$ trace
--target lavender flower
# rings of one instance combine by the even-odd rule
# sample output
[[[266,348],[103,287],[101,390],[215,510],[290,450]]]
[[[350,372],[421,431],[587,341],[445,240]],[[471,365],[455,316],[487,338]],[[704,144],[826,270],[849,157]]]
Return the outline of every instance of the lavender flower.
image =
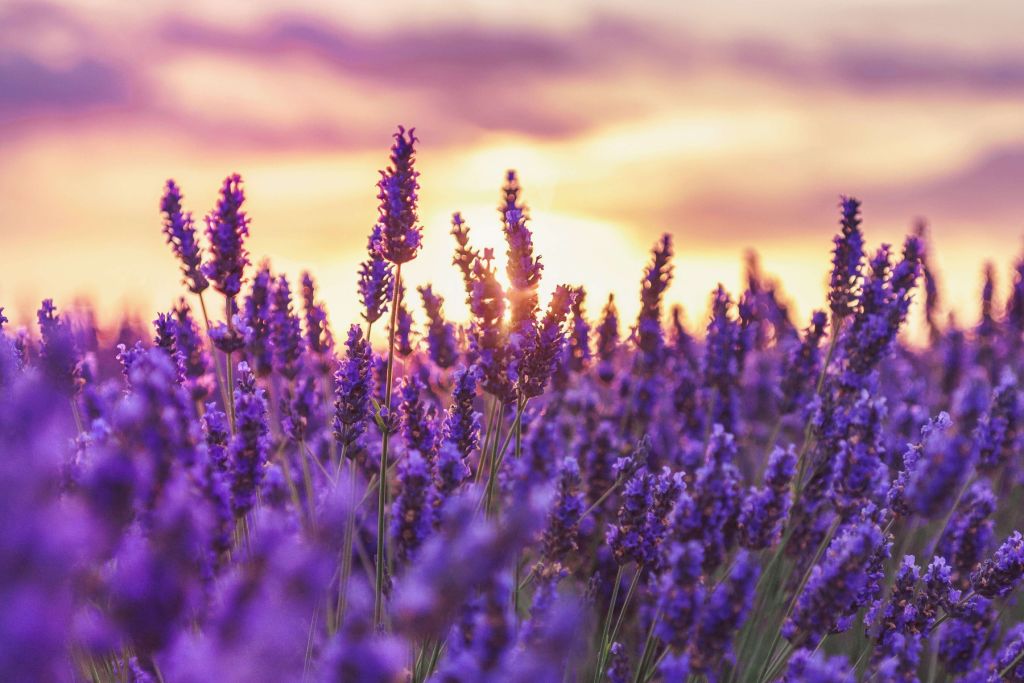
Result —
[[[193,400],[201,401],[207,397],[211,391],[209,372],[210,368],[210,360],[204,348],[200,330],[191,316],[191,311],[183,300],[175,310],[176,319],[173,330],[173,343],[182,374]]]
[[[965,589],[969,586],[971,573],[978,569],[994,539],[994,522],[991,517],[996,509],[997,502],[987,481],[983,479],[971,485],[953,513],[937,545],[937,552],[950,563],[953,573],[953,581],[960,589]]]
[[[862,601],[862,595],[873,583],[870,574],[872,558],[885,543],[881,531],[873,522],[865,521],[851,524],[842,528],[829,545],[822,560],[813,567],[806,585],[798,598],[793,612],[783,625],[782,635],[796,645],[816,643],[839,627],[842,619],[851,614]]]
[[[994,617],[989,600],[975,597],[971,599],[957,611],[955,618],[940,627],[937,650],[939,659],[950,674],[967,673],[986,645]]]
[[[287,277],[281,274],[276,281],[272,296],[272,306],[270,322],[274,366],[277,372],[292,381],[298,374],[303,351],[303,340],[300,321],[293,311],[291,291]]]
[[[333,338],[327,320],[327,314],[322,304],[316,301],[315,283],[311,275],[307,272],[302,273],[302,293],[305,327],[305,336],[306,348],[318,357],[325,373],[330,367],[328,358],[333,352]]]
[[[363,308],[362,317],[371,325],[386,312],[393,295],[393,266],[382,257],[378,246],[382,239],[382,227],[378,225],[372,229],[368,242],[368,259],[360,264],[359,274],[358,291]]]
[[[732,638],[745,621],[753,602],[754,592],[760,571],[756,557],[742,550],[737,556],[729,575],[707,597],[705,604],[701,609],[690,651],[690,665],[695,672],[718,671],[723,663],[732,660]]]
[[[1019,583],[1024,575],[1024,538],[1019,531],[1014,531],[995,552],[991,558],[982,563],[981,567],[971,575],[971,582],[975,591],[983,597],[992,598],[1006,597]]]
[[[437,366],[443,369],[451,368],[458,359],[458,348],[455,336],[455,326],[443,318],[442,308],[444,300],[441,296],[434,294],[430,285],[417,288],[421,296],[428,321],[427,336],[427,344],[430,357]]]
[[[385,260],[399,265],[415,258],[421,246],[422,228],[417,225],[418,173],[414,168],[414,146],[417,141],[412,128],[406,133],[405,128],[399,125],[390,154],[391,165],[381,172],[381,179],[378,184],[379,214],[380,235],[375,244],[376,249]]]
[[[685,543],[672,543],[668,553],[668,571],[660,578],[658,604],[661,617],[655,628],[657,636],[676,653],[684,652],[691,639],[691,630],[701,610],[705,595],[705,590],[701,581],[702,576],[703,552],[700,542],[690,541]]]
[[[598,367],[599,378],[607,384],[614,376],[614,356],[619,343],[619,330],[618,315],[614,300],[614,295],[610,294],[602,313],[601,321],[596,331],[597,337],[596,351],[599,362]]]
[[[51,299],[44,299],[37,313],[37,318],[41,336],[40,363],[44,374],[54,387],[69,396],[76,394],[82,382],[80,363],[73,332],[67,321],[57,314]]]
[[[423,396],[425,388],[421,380],[414,375],[406,377],[399,391],[401,399],[400,412],[403,417],[403,435],[409,448],[419,451],[428,462],[432,459],[437,445],[438,438],[436,426],[436,408],[428,403]]]
[[[367,419],[370,415],[370,400],[372,392],[371,362],[372,352],[368,343],[363,337],[361,328],[356,324],[350,328],[346,344],[346,358],[341,362],[335,378],[336,383],[335,396],[334,437],[343,448],[348,448],[358,440],[365,430]]]
[[[453,376],[452,403],[446,414],[443,426],[444,440],[455,445],[462,459],[467,459],[479,446],[480,425],[479,414],[474,409],[479,373],[476,367],[459,369]]]
[[[262,389],[256,388],[256,380],[247,363],[243,361],[238,364],[237,386],[234,391],[234,403],[236,431],[231,443],[230,460],[231,464],[230,483],[232,498],[232,508],[237,518],[243,517],[251,510],[255,502],[256,492],[260,486],[269,449],[269,430],[267,422],[267,408]]]
[[[776,447],[769,459],[764,477],[765,486],[759,489],[751,488],[743,501],[738,520],[741,546],[750,550],[760,550],[773,546],[780,538],[783,526],[791,504],[789,489],[796,470],[796,453],[791,445],[788,449]]]
[[[858,289],[864,252],[863,236],[860,229],[860,203],[857,199],[843,196],[840,201],[841,215],[841,234],[834,238],[833,267],[830,284],[829,301],[833,317],[838,320],[847,317],[853,312],[854,304],[858,296]]]
[[[542,539],[543,548],[542,561],[549,563],[561,562],[578,549],[578,527],[585,505],[580,489],[581,479],[579,466],[575,458],[569,456],[563,460],[560,470],[555,498]]]
[[[502,216],[504,233],[508,247],[506,268],[510,284],[508,294],[511,312],[510,326],[514,333],[529,334],[532,326],[538,305],[537,290],[543,269],[540,258],[534,256],[532,234],[526,224],[528,220],[526,208],[519,201],[520,188],[515,171],[507,171],[506,183],[503,189],[503,204],[498,208]]]
[[[227,177],[223,182],[216,210],[206,217],[207,233],[212,258],[202,266],[202,272],[213,284],[215,289],[231,299],[240,292],[245,268],[250,262],[243,241],[249,235],[248,228],[249,220],[242,208],[245,198],[244,192],[241,186],[242,180],[238,173]]]
[[[405,286],[400,284],[400,291],[398,299],[398,308],[395,327],[395,350],[401,357],[406,358],[410,356],[413,352],[411,336],[412,326],[412,316],[405,304]]]
[[[273,349],[271,341],[271,292],[273,280],[268,263],[263,262],[252,281],[250,292],[245,299],[243,311],[244,326],[250,330],[247,346],[250,365],[258,377],[265,377],[273,371]]]
[[[398,491],[392,506],[391,525],[391,535],[394,540],[395,559],[400,564],[407,564],[434,528],[434,507],[431,469],[426,459],[417,451],[411,450],[398,465]]]
[[[166,183],[160,209],[164,216],[164,225],[163,230],[175,256],[180,262],[185,284],[191,292],[198,294],[202,292],[210,285],[202,271],[201,254],[191,213],[183,211],[181,191],[175,182],[169,178]]]
[[[1009,372],[1002,380],[993,393],[992,401],[987,414],[977,426],[974,437],[974,457],[980,471],[990,472],[1006,462],[1017,445],[1018,427],[1021,420],[1021,407],[1019,399],[1016,379]]]
[[[641,305],[635,334],[637,346],[641,353],[638,360],[647,372],[654,371],[660,361],[664,345],[664,337],[661,325],[662,301],[664,293],[671,281],[673,269],[671,259],[673,254],[670,234],[664,234],[653,249],[651,262],[645,270],[644,278],[641,283],[640,301]]]
[[[818,652],[807,649],[797,649],[790,658],[786,672],[781,679],[782,683],[854,683],[855,679],[854,675],[850,668],[850,661],[842,656],[836,656],[830,657]]]
[[[820,343],[824,335],[827,318],[824,311],[815,311],[799,345],[795,346],[788,355],[780,374],[780,391],[781,397],[779,409],[781,414],[789,414],[795,411],[803,401],[813,393],[814,383],[820,371]]]

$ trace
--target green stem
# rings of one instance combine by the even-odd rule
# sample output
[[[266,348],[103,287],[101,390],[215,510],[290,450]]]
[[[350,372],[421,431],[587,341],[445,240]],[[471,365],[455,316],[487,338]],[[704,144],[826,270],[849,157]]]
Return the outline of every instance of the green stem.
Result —
[[[387,463],[390,431],[385,423],[382,439],[382,449],[379,468],[378,483],[377,546],[375,580],[374,625],[379,629],[383,627],[383,596],[385,572],[386,504],[388,494],[387,477]],[[391,406],[394,362],[394,348],[397,314],[401,285],[401,263],[396,264],[389,333],[388,356],[386,368],[385,407],[387,419],[391,420]]]

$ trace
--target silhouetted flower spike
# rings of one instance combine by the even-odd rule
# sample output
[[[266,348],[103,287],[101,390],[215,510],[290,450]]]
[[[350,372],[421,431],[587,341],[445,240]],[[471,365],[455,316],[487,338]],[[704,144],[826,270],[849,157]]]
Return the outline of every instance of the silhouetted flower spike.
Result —
[[[482,389],[504,401],[511,401],[514,397],[514,383],[516,378],[510,371],[510,352],[504,323],[505,309],[505,297],[501,284],[497,281],[493,260],[493,251],[487,248],[481,257],[476,259],[473,265],[472,281],[468,302],[473,319],[470,330],[470,347],[474,361],[479,365],[483,376]]]
[[[181,263],[181,268],[185,283],[191,292],[199,294],[210,285],[202,270],[202,258],[191,213],[183,211],[181,191],[175,182],[169,179],[166,183],[164,195],[161,200],[161,211],[165,217],[163,231],[175,255]]]
[[[663,295],[671,281],[673,270],[671,259],[673,254],[671,236],[665,233],[653,249],[651,262],[645,270],[640,292],[641,306],[635,333],[637,345],[641,352],[640,360],[646,370],[651,371],[659,364],[664,346],[664,336],[661,321]]]
[[[372,229],[368,242],[368,258],[360,264],[359,271],[358,292],[363,308],[362,317],[370,324],[381,318],[387,310],[393,295],[393,266],[380,255],[378,246],[382,238],[382,227],[378,225]]]
[[[989,261],[984,264],[983,276],[984,280],[981,297],[981,306],[980,319],[976,329],[977,336],[983,340],[987,340],[995,335],[998,329],[998,324],[995,318],[994,304],[995,288],[995,268],[993,263]]]
[[[417,287],[421,296],[428,321],[426,338],[430,357],[437,366],[443,369],[453,366],[458,359],[459,351],[455,333],[455,326],[444,319],[442,309],[444,301],[443,297],[434,294],[431,285]]]
[[[462,274],[468,297],[472,295],[472,284],[474,280],[473,273],[473,266],[480,255],[478,251],[469,246],[469,227],[465,222],[460,213],[456,212],[452,216],[452,226],[451,233],[455,238],[457,244],[452,263],[458,267]]]
[[[55,388],[69,396],[77,393],[82,383],[80,361],[73,332],[68,322],[58,315],[51,299],[44,299],[37,313],[37,319],[41,337],[40,356],[40,364],[45,375]]]
[[[373,390],[373,379],[371,373],[372,352],[368,343],[363,336],[361,326],[351,325],[346,342],[346,357],[341,362],[336,374],[334,433],[336,440],[345,448],[356,442],[365,430],[367,420],[371,413],[370,400]],[[350,458],[356,454],[349,452]]]
[[[825,333],[828,315],[823,311],[815,311],[799,345],[795,346],[787,356],[780,374],[780,389],[781,397],[779,409],[782,414],[789,414],[795,411],[813,392],[815,388],[814,384],[821,371],[820,345]]]
[[[419,185],[417,179],[419,174],[414,168],[415,142],[414,129],[410,129],[407,134],[403,126],[399,126],[395,134],[390,156],[391,165],[382,172],[378,187],[380,236],[376,244],[377,250],[384,259],[395,264],[402,264],[415,258],[422,245],[422,227],[418,225],[417,205]]]
[[[504,234],[508,246],[506,267],[510,285],[508,293],[512,315],[510,325],[513,330],[519,330],[522,325],[528,325],[532,322],[538,306],[537,291],[543,268],[539,257],[535,257],[531,231],[527,226],[528,217],[524,206],[519,203],[520,188],[514,171],[508,171],[506,184],[503,189],[503,203],[499,210],[502,216]]]
[[[395,344],[395,351],[404,358],[408,357],[413,353],[412,340],[411,336],[413,322],[411,313],[405,304],[405,286],[401,283],[398,304],[398,311],[396,319]]]
[[[566,335],[565,323],[576,291],[564,285],[558,285],[552,295],[548,310],[536,330],[536,337],[525,345],[522,355],[518,360],[518,389],[524,397],[531,398],[542,394],[553,371],[556,362],[561,354]]]
[[[582,287],[576,287],[574,291],[574,295],[571,301],[571,309],[572,317],[568,340],[568,367],[575,372],[582,372],[587,368],[592,356],[590,345],[590,335],[591,327],[586,318],[584,307],[586,292]]]
[[[230,298],[236,296],[241,290],[245,266],[249,265],[248,253],[245,248],[244,242],[249,233],[248,228],[249,220],[242,208],[245,199],[241,178],[237,173],[227,177],[223,182],[216,209],[206,217],[207,234],[211,255],[210,260],[203,265],[203,272],[213,284],[215,289]]]
[[[987,598],[998,598],[1007,596],[1020,582],[1024,575],[1024,538],[1019,531],[1014,531],[996,551],[990,559],[985,560],[979,569],[972,574],[971,581],[974,590],[980,595]]]
[[[864,253],[864,242],[860,227],[860,201],[851,197],[841,197],[840,203],[841,215],[841,233],[834,238],[833,267],[830,283],[829,300],[830,308],[835,319],[843,319],[851,314],[859,294],[858,290]]]
[[[324,357],[333,353],[333,338],[328,324],[326,312],[322,304],[316,301],[315,283],[309,272],[303,272],[302,277],[302,294],[305,324],[305,332],[306,346],[310,352],[320,357],[321,362],[326,362]]]
[[[614,357],[619,345],[620,338],[618,312],[614,302],[614,294],[609,294],[608,300],[603,309],[601,319],[596,331],[597,338],[596,351],[599,362],[598,369],[599,378],[606,383],[612,380],[615,372],[614,363]]]
[[[1019,333],[1024,332],[1024,257],[1017,259],[1014,265],[1014,277],[1012,285],[1011,293],[1008,299],[1006,307],[1005,318],[1008,324]]]
[[[244,325],[251,331],[247,341],[248,357],[253,370],[257,376],[264,377],[273,371],[273,350],[271,338],[271,291],[273,283],[269,263],[263,262],[252,281],[250,291],[244,300],[243,315]]]
[[[287,277],[281,274],[276,280],[272,295],[271,328],[271,336],[273,344],[273,358],[275,370],[288,379],[294,379],[298,374],[303,351],[303,339],[300,320],[293,310],[291,290]]]
[[[174,346],[181,372],[193,400],[199,401],[205,399],[213,389],[209,382],[210,360],[204,348],[202,335],[197,323],[193,320],[189,306],[182,299],[175,311]]]

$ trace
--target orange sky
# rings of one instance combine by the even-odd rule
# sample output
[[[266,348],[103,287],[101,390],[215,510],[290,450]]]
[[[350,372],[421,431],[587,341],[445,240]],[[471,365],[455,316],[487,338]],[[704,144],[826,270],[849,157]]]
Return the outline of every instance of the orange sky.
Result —
[[[450,263],[449,215],[460,209],[473,227],[475,244],[499,246],[498,192],[505,168],[519,169],[547,282],[585,284],[593,314],[611,290],[630,316],[647,250],[662,231],[673,233],[679,258],[670,298],[685,304],[691,326],[703,325],[707,296],[718,281],[739,287],[744,249],[756,248],[767,271],[781,278],[802,319],[819,303],[840,192],[863,199],[868,242],[899,241],[916,215],[929,218],[947,305],[973,319],[983,259],[995,259],[1005,292],[1010,264],[1024,246],[1024,47],[1019,41],[1024,5],[1016,1],[965,3],[930,0],[743,3],[739,2],[373,3],[323,7],[316,3],[141,3],[83,0],[56,4],[0,2],[0,303],[20,323],[45,295],[66,306],[76,295],[91,298],[107,320],[126,307],[149,318],[181,293],[176,266],[163,242],[157,206],[164,179],[175,177],[197,217],[212,207],[221,178],[237,170],[246,180],[254,262],[266,256],[291,276],[308,267],[318,277],[336,328],[358,315],[354,274],[375,216],[375,184],[395,123],[417,126],[426,248],[407,273],[412,285],[433,281],[453,318],[463,315],[461,285]]]

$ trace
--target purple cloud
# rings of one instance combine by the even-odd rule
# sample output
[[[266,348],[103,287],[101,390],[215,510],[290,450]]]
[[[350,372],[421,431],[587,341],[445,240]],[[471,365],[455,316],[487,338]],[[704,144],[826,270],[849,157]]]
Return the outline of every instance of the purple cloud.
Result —
[[[91,58],[86,58],[64,69],[53,68],[23,55],[15,54],[0,54],[0,119],[11,119],[42,112],[75,113],[98,106],[123,104],[127,101],[129,92],[124,74],[114,66]]]

